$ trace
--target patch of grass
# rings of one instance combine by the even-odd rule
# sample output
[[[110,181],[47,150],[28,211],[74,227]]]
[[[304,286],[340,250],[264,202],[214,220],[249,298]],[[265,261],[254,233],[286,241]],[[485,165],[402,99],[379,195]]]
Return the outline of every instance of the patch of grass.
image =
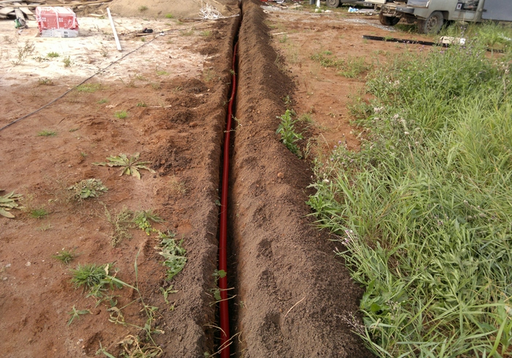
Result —
[[[173,19],[174,17],[174,15],[170,13],[169,13],[165,15],[165,18],[169,19]]]
[[[102,89],[102,85],[98,83],[85,83],[87,84],[83,84],[76,87],[76,91],[78,92],[87,93],[93,93],[97,91]]]
[[[301,152],[296,142],[304,138],[300,133],[296,133],[294,125],[296,121],[292,119],[293,113],[291,110],[287,109],[285,113],[281,116],[276,117],[282,120],[281,121],[276,131],[276,134],[279,134],[284,145],[293,153],[298,157],[301,158],[302,156]]]
[[[358,77],[364,73],[365,73],[371,69],[371,66],[369,66],[365,63],[365,59],[361,57],[350,57],[344,61],[338,74],[347,78],[354,78]]]
[[[32,218],[41,219],[49,215],[49,212],[44,208],[35,208],[31,210],[30,210],[29,214]]]
[[[72,62],[71,61],[70,56],[66,56],[63,60],[64,67],[70,67]]]
[[[54,255],[51,257],[61,262],[66,265],[73,261],[76,257],[77,256],[74,250],[70,250],[62,249],[62,250],[58,252]]]
[[[158,76],[166,76],[170,74],[164,70],[157,70],[156,73]]]
[[[179,33],[183,36],[190,36],[194,35],[195,31],[193,27],[192,29],[190,29],[186,31],[184,30]]]
[[[100,104],[103,104],[108,103],[108,99],[104,99],[106,98],[100,100],[96,103]]]
[[[159,83],[151,83],[151,87],[155,90],[160,90],[161,88],[161,84]]]
[[[148,7],[143,5],[144,6],[140,6],[138,9],[139,12],[144,12],[148,10]]]
[[[145,169],[151,173],[155,173],[155,171],[147,166],[147,165],[152,163],[148,161],[139,161],[140,153],[136,153],[129,156],[125,154],[121,154],[118,156],[110,156],[106,158],[108,162],[93,163],[94,165],[114,167],[120,167],[121,169],[120,176],[125,175],[129,175],[137,177],[139,179],[141,178],[140,171]]]
[[[116,111],[114,115],[116,118],[121,119],[126,119],[128,116],[128,112],[124,110],[122,111]]]
[[[509,60],[489,58],[483,44],[475,40],[467,46],[455,46],[426,53],[403,53],[384,68],[374,69],[365,88],[374,98],[356,122],[357,126],[366,133],[361,139],[361,150],[353,153],[340,144],[327,158],[316,165],[316,193],[308,201],[317,214],[320,225],[340,236],[340,255],[345,259],[355,281],[366,288],[359,305],[363,316],[362,323],[345,318],[378,356],[395,357],[507,357],[512,346],[512,251],[510,247],[512,206],[509,199],[512,195],[510,181],[512,170],[512,121],[511,64]]]
[[[279,40],[280,43],[286,43],[288,41],[288,37],[287,34],[284,34]]]
[[[165,233],[160,233],[159,236],[160,244],[156,249],[160,250],[159,253],[165,259],[163,264],[167,269],[167,280],[172,280],[178,273],[182,271],[187,261],[186,255],[186,251],[182,245],[184,240],[180,240],[178,243],[175,239],[175,234],[169,231]]]
[[[212,33],[211,30],[203,30],[205,31],[201,31],[200,34],[203,37],[210,37]]]
[[[53,80],[52,80],[48,78],[42,78],[38,80],[38,85],[41,86],[53,86],[54,84]]]
[[[55,52],[49,52],[47,55],[47,57],[52,58],[60,57],[59,56],[59,54]]]
[[[57,135],[57,132],[55,131],[43,130],[37,133],[38,136],[48,137],[52,137]]]
[[[164,220],[150,210],[148,211],[143,210],[136,213],[133,220],[136,226],[143,230],[148,236],[153,232],[157,231],[152,227],[151,222],[156,223],[160,223]]]
[[[0,215],[4,217],[10,218],[14,218],[14,215],[9,211],[13,209],[18,209],[20,208],[18,202],[22,197],[22,195],[20,194],[16,194],[12,192],[1,196],[0,197]],[[0,193],[5,191],[6,190],[0,189]]]
[[[88,292],[87,297],[93,297],[102,300],[105,296],[105,292],[108,289],[112,290],[116,288],[118,289],[123,287],[124,283],[115,277],[116,273],[112,264],[105,264],[101,265],[93,264],[86,264],[84,265],[78,265],[76,269],[71,269],[71,273],[72,277],[71,281],[76,288],[82,288]]]
[[[138,102],[136,106],[139,107],[147,107],[147,104],[144,102]]]
[[[92,178],[88,179],[85,179],[73,185],[68,188],[71,192],[71,196],[72,200],[79,202],[89,198],[96,198],[108,191],[108,188],[104,185],[100,179]]]
[[[217,76],[214,70],[209,68],[203,71],[203,78],[205,82],[210,82],[217,77]]]
[[[72,324],[73,321],[77,319],[81,316],[86,314],[90,314],[92,313],[88,310],[77,310],[75,306],[76,305],[74,305],[71,312],[69,312],[70,317],[71,316],[67,324],[68,326]]]

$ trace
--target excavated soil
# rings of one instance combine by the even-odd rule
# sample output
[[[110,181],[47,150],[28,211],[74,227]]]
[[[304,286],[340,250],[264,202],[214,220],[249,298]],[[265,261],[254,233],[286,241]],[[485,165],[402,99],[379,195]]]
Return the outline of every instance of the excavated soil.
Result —
[[[118,270],[116,277],[132,286],[137,284],[145,304],[157,307],[152,327],[165,333],[151,335],[163,352],[162,357],[204,357],[215,352],[218,332],[215,309],[220,168],[233,42],[240,17],[211,22],[189,23],[117,18],[125,27],[122,42],[129,52],[143,44],[135,28],[152,27],[157,32],[172,27],[165,37],[144,36],[148,44],[87,82],[98,85],[91,91],[73,90],[53,104],[0,131],[0,190],[22,194],[22,210],[12,210],[15,219],[0,218],[0,349],[3,357],[93,357],[101,347],[114,356],[121,356],[120,341],[138,336],[141,342],[148,338],[141,329],[147,320],[139,295],[132,287],[114,290],[117,312],[110,301],[99,303],[72,285],[70,269],[85,264],[112,264]],[[374,18],[347,14],[345,9],[326,14],[264,6],[258,1],[245,0],[239,39],[239,77],[230,184],[230,284],[233,342],[231,350],[237,357],[372,357],[352,331],[359,328],[358,301],[363,291],[352,283],[347,269],[333,252],[343,246],[327,233],[316,229],[307,204],[313,157],[325,158],[329,149],[343,142],[357,151],[360,133],[350,124],[349,104],[363,96],[364,72],[350,79],[339,75],[334,68],[324,68],[311,56],[323,52],[343,59],[364,58],[367,65],[388,61],[396,53],[418,50],[417,46],[363,41],[361,35],[394,36]],[[99,19],[77,40],[33,38],[37,53],[18,66],[11,65],[18,49],[35,35],[30,30],[2,32],[1,89],[0,128],[62,95],[78,83],[123,54],[115,52],[106,21]],[[182,272],[168,281],[155,232],[149,235],[136,228],[128,229],[129,236],[112,245],[113,225],[106,219],[124,210],[151,210],[165,221],[152,224],[157,230],[174,232],[187,251],[187,262]],[[312,120],[297,127],[307,136],[299,143],[306,158],[301,160],[286,149],[276,134],[280,116],[290,106],[300,115],[308,113]],[[138,153],[156,173],[141,170],[142,179],[120,174],[120,169],[94,165],[112,155]],[[102,196],[78,202],[72,199],[68,188],[82,179],[100,178],[109,190]],[[52,257],[63,249],[75,251],[77,257],[67,266]],[[51,50],[71,56],[72,66],[63,68],[61,60],[44,59]],[[69,324],[72,309],[89,310]],[[35,219],[35,209],[44,209],[47,214]],[[227,6],[236,9],[238,1],[222,1]],[[118,118],[121,111],[127,111],[127,118]]]

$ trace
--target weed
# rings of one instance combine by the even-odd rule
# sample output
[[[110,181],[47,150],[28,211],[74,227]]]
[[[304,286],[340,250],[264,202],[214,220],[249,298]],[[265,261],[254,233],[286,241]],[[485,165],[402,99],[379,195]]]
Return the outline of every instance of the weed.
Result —
[[[219,279],[226,277],[227,273],[226,271],[222,270],[215,270],[215,272],[213,274],[215,282],[215,286],[211,291],[213,295],[216,302],[220,301],[222,298],[220,289],[217,284]]]
[[[303,113],[298,119],[298,121],[308,124],[314,123],[313,122],[312,118],[311,113]]]
[[[280,43],[286,43],[288,39],[287,34],[284,34],[279,40]]]
[[[170,302],[168,299],[169,295],[172,294],[179,292],[177,290],[173,290],[173,285],[170,285],[169,287],[165,289],[166,288],[160,287],[160,291],[161,291],[164,297],[164,302],[165,300],[166,304],[170,304]]]
[[[98,83],[91,83],[89,84],[83,84],[76,87],[76,91],[78,92],[87,93],[93,93],[101,89],[102,89],[102,85]]]
[[[52,227],[53,226],[49,223],[47,223],[40,226],[35,229],[42,232],[50,230]]]
[[[136,106],[139,107],[147,107],[147,104],[144,102],[138,102]]]
[[[151,87],[155,90],[157,90],[161,89],[161,87],[160,83],[151,83]]]
[[[173,175],[169,180],[169,184],[170,194],[173,195],[177,196],[181,195],[185,195],[187,191],[185,183],[181,182],[177,177]]]
[[[108,99],[104,99],[106,98],[100,100],[96,103],[100,104],[103,104],[108,103]]]
[[[52,137],[57,135],[57,132],[55,131],[44,130],[39,132],[38,131],[38,136],[48,137]]]
[[[284,104],[286,108],[290,108],[292,104],[292,101],[289,95],[287,95],[282,98]]]
[[[37,208],[30,210],[30,213],[29,213],[32,218],[41,219],[49,215],[48,211],[44,208]]]
[[[121,119],[125,119],[129,116],[128,115],[127,111],[123,111],[125,110],[121,111],[116,111],[114,115],[116,118]]]
[[[81,315],[90,314],[92,313],[88,310],[77,310],[75,306],[76,305],[74,305],[71,312],[69,312],[69,314],[71,317],[68,322],[67,326],[71,325],[74,320],[79,318]]]
[[[135,225],[136,225],[148,235],[152,234],[151,233],[156,231],[156,230],[152,228],[151,222],[158,223],[164,222],[162,221],[164,220],[150,210],[148,211],[142,210],[142,211],[135,213],[134,221]]]
[[[60,57],[59,56],[59,54],[55,52],[49,52],[47,55],[47,57],[52,58]]]
[[[116,288],[122,288],[125,284],[114,276],[117,272],[114,269],[114,275],[110,274],[114,268],[112,264],[105,264],[101,265],[93,264],[86,264],[84,265],[78,265],[76,269],[71,269],[71,273],[72,277],[71,281],[76,288],[82,288],[88,292],[87,297],[93,297],[100,300],[106,297],[104,292],[109,288],[112,290]]]
[[[178,273],[182,271],[187,261],[186,254],[186,250],[182,247],[183,239],[179,242],[176,242],[174,233],[168,231],[165,233],[159,233],[160,245],[155,248],[161,251],[158,253],[164,257],[164,261],[163,265],[167,267],[167,280],[172,280]]]
[[[44,85],[49,86],[53,86],[54,84],[54,83],[51,79],[47,78],[42,78],[38,80],[38,85],[40,86]]]
[[[148,10],[148,7],[146,6],[140,6],[138,9],[139,12],[144,12]]]
[[[359,305],[364,319],[357,330],[377,356],[396,357],[508,357],[511,346],[512,253],[510,246],[511,187],[510,183],[512,143],[512,105],[510,62],[489,58],[483,45],[476,41],[466,46],[456,46],[426,53],[403,53],[383,69],[376,68],[369,74],[366,89],[373,97],[371,105],[363,101],[356,124],[366,133],[357,152],[347,150],[341,141],[327,158],[316,165],[316,194],[310,197],[309,204],[317,214],[321,226],[339,235],[343,248],[337,253],[346,260],[354,279],[366,288]]]
[[[173,19],[174,17],[174,15],[170,13],[169,13],[165,15],[165,18],[169,19]]]
[[[64,67],[66,67],[66,68],[71,66],[71,61],[70,56],[66,56],[63,60]]]
[[[69,132],[72,133],[70,132],[75,132],[79,130],[81,128],[78,127],[76,128],[72,128],[67,131]]]
[[[64,264],[68,264],[75,259],[77,255],[76,254],[74,251],[75,250],[67,250],[63,248],[60,252],[58,252],[54,255],[52,257],[57,260],[63,263]]]
[[[164,70],[157,70],[156,73],[159,76],[167,76],[169,73]]]
[[[129,239],[132,237],[129,230],[135,227],[133,221],[134,217],[134,213],[126,208],[123,209],[117,213],[111,213],[104,205],[104,213],[106,220],[110,223],[112,228],[111,241],[111,246],[116,247],[123,239]]]
[[[18,46],[17,51],[17,57],[15,60],[11,61],[13,65],[17,66],[21,64],[26,60],[28,56],[32,55],[35,49],[35,47],[33,43],[32,42],[26,41],[24,45],[22,46]]]
[[[68,188],[72,193],[72,199],[79,202],[86,199],[91,198],[95,198],[100,196],[109,190],[105,185],[104,185],[100,179],[90,178],[92,179],[85,179],[73,185]]]
[[[200,35],[204,37],[210,37],[212,33],[210,30],[205,30],[201,32]]]
[[[121,167],[120,176],[125,175],[131,175],[141,179],[140,170],[146,170],[152,173],[156,172],[147,166],[152,162],[146,161],[139,161],[140,154],[136,153],[130,156],[125,154],[121,154],[118,156],[110,156],[106,158],[108,162],[93,163],[94,165],[114,167]]]
[[[22,198],[22,194],[16,194],[12,191],[11,193],[0,196],[0,215],[9,218],[14,218],[14,215],[12,213],[8,212],[13,209],[19,209],[19,206],[18,201]],[[1,189],[0,189],[0,193],[5,191]]]
[[[350,57],[348,60],[344,61],[340,71],[337,73],[340,75],[349,78],[355,78],[371,69],[371,67],[365,64],[365,60],[361,57],[355,58]]]
[[[194,30],[193,28],[191,29],[187,30],[189,31],[184,31],[184,30],[180,32],[182,36],[190,36],[194,34]]]
[[[293,112],[287,109],[285,113],[281,116],[276,117],[282,120],[276,131],[276,134],[279,134],[284,145],[293,153],[298,157],[301,158],[302,156],[301,152],[296,142],[304,138],[300,133],[296,133],[294,126],[295,122],[292,118]]]

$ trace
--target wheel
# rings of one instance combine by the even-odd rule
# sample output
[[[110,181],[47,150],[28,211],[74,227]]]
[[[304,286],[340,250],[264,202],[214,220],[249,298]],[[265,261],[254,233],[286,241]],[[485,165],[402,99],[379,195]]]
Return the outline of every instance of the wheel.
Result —
[[[427,34],[437,34],[441,29],[444,23],[444,17],[442,13],[438,11],[431,13],[431,15],[425,20],[418,20],[418,26],[419,32]]]
[[[379,19],[382,25],[389,26],[393,26],[397,24],[400,20],[400,18],[398,17],[392,17],[384,16],[381,12],[379,15]]]
[[[326,0],[326,5],[329,7],[336,8],[340,6],[341,4],[340,0]]]

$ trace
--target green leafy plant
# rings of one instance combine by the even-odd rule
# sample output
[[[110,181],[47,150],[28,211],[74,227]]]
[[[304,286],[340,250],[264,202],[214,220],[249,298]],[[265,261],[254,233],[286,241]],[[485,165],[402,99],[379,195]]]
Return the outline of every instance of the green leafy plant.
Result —
[[[71,60],[69,56],[66,56],[63,60],[64,67],[66,67],[66,68],[71,66]]]
[[[148,235],[149,235],[156,230],[152,228],[151,222],[158,223],[163,222],[163,219],[161,218],[150,210],[148,211],[143,210],[136,213],[133,220],[135,224],[136,225]]]
[[[300,158],[302,157],[301,152],[296,142],[304,138],[300,133],[296,133],[295,130],[294,125],[296,121],[292,119],[293,112],[287,109],[285,113],[281,116],[276,117],[282,120],[275,132],[281,136],[281,140],[286,147],[293,153]]]
[[[74,305],[71,312],[69,312],[69,314],[71,317],[68,322],[67,324],[68,326],[71,325],[74,320],[79,318],[80,316],[92,313],[88,310],[77,310],[75,306],[76,305]]]
[[[118,156],[110,156],[106,158],[109,162],[92,163],[95,165],[102,166],[117,167],[121,167],[121,171],[120,176],[125,175],[130,175],[141,179],[140,170],[146,170],[152,173],[156,172],[147,166],[152,162],[146,161],[139,161],[140,153],[136,153],[130,156],[125,154],[121,154]]]
[[[220,289],[217,285],[219,279],[226,277],[227,274],[226,271],[222,270],[215,270],[215,272],[213,274],[216,286],[212,289],[211,290],[212,293],[216,302],[220,301],[222,299],[221,297],[221,293]]]
[[[47,55],[47,57],[52,58],[60,57],[59,56],[59,54],[55,52],[49,52]]]
[[[182,271],[187,261],[186,254],[186,249],[182,248],[183,240],[177,242],[175,239],[175,234],[169,231],[159,234],[160,245],[155,248],[159,250],[159,254],[165,259],[163,265],[167,267],[167,280],[172,280],[178,273]]]
[[[8,212],[13,209],[19,209],[19,206],[18,201],[22,198],[22,194],[16,194],[12,191],[11,193],[0,196],[0,215],[9,218],[14,218],[14,215],[12,213]],[[5,191],[6,190],[0,189],[0,193]]]
[[[104,185],[100,179],[90,178],[92,179],[85,179],[69,187],[68,190],[72,190],[72,199],[77,201],[81,201],[85,199],[98,197],[108,191],[108,188]]]
[[[52,257],[57,260],[63,263],[64,264],[68,264],[75,259],[77,255],[76,254],[74,251],[75,250],[70,250],[62,249],[62,250],[58,252],[54,255]]]
[[[57,132],[55,131],[44,130],[39,132],[38,131],[38,136],[49,137],[56,136],[57,134]]]

